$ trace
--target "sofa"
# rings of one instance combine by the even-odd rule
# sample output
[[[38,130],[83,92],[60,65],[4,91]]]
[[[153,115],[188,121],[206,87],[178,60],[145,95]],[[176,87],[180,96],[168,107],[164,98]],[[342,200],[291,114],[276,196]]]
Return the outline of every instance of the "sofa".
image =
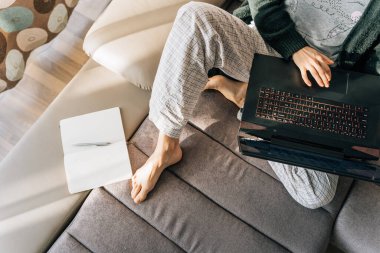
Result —
[[[132,167],[134,171],[141,166],[153,151],[159,130],[147,119],[150,92],[163,47],[178,8],[188,8],[187,0],[113,0],[86,35],[83,49],[92,57],[58,96],[28,132],[0,164],[0,252],[244,252],[380,252],[380,186],[370,183],[341,177],[334,200],[326,206],[313,210],[302,207],[290,197],[265,160],[244,156],[239,153],[236,139],[239,123],[236,117],[238,108],[214,91],[203,91],[192,117],[181,135],[180,143],[185,155],[180,162],[166,169],[145,202],[135,205],[130,196],[130,181],[124,181],[73,195],[68,192],[63,161],[63,153],[58,124],[60,119],[113,107],[120,107]],[[226,8],[228,3],[222,0],[207,0],[206,2]]]

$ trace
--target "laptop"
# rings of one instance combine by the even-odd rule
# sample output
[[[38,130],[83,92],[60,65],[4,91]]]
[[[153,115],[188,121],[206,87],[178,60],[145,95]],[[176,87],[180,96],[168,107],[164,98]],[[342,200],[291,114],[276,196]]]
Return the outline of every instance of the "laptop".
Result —
[[[242,113],[238,136],[239,150],[242,154],[293,165],[374,182],[380,183],[380,77],[351,71],[332,69],[332,78],[329,89],[320,87],[314,82],[312,87],[308,87],[303,81],[296,65],[292,62],[288,62],[280,58],[256,54],[253,61],[245,102]]]

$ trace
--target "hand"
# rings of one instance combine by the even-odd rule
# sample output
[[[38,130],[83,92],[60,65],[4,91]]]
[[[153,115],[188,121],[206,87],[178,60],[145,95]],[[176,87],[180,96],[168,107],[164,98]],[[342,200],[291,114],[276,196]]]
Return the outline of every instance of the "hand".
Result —
[[[302,78],[308,86],[313,86],[307,75],[307,71],[309,71],[320,87],[324,87],[329,88],[329,83],[331,79],[331,71],[329,65],[335,63],[325,55],[310,47],[306,46],[293,54],[293,60],[300,70]]]

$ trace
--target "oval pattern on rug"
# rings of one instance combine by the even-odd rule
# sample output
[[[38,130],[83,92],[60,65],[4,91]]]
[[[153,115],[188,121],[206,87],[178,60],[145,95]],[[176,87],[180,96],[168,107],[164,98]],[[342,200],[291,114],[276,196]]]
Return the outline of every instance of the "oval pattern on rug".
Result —
[[[34,16],[32,11],[24,7],[17,6],[15,7],[10,7],[6,9],[0,10],[0,29],[1,29],[8,33],[15,32],[25,29],[32,25],[34,20]]]
[[[48,34],[44,29],[38,28],[28,28],[18,33],[16,38],[17,44],[22,51],[27,52],[32,50],[46,43],[48,38]]]

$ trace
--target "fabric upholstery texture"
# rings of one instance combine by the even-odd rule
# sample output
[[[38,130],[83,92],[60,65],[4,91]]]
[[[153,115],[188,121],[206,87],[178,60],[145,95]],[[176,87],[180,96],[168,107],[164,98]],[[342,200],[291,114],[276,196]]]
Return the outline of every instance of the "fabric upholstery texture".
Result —
[[[125,226],[133,226],[133,233],[143,233],[148,228],[144,225],[135,225],[136,220],[142,220],[151,227],[166,240],[170,240],[182,250],[189,252],[324,252],[329,242],[335,218],[351,182],[342,181],[338,188],[338,193],[330,209],[321,208],[314,210],[306,209],[293,200],[279,181],[268,172],[270,168],[260,169],[255,166],[256,159],[249,161],[238,153],[234,146],[237,131],[236,116],[237,108],[218,93],[206,91],[202,94],[194,116],[184,130],[180,142],[184,152],[183,159],[175,165],[169,167],[162,175],[153,191],[148,195],[148,199],[139,205],[134,204],[130,196],[129,182],[125,181],[107,186],[93,192],[66,231],[92,251],[101,252],[117,252],[122,246],[120,236],[127,238],[134,237],[128,229],[116,228],[126,221]],[[129,149],[133,170],[139,168],[153,151],[157,140],[158,132],[153,123],[146,119],[135,133],[129,142]],[[124,204],[126,211],[118,211],[115,205]],[[140,252],[147,247],[144,242],[140,251],[139,245],[134,252]],[[115,232],[115,240],[105,234]],[[103,248],[109,245],[114,243],[116,248]],[[118,201],[105,200],[111,196]],[[131,211],[135,216],[128,216]],[[112,212],[103,215],[102,212]]]
[[[28,0],[2,0],[0,3],[0,92],[15,86],[22,77],[24,72],[26,62],[32,50],[52,40],[66,26],[69,16],[79,0],[36,0],[32,1]]]
[[[53,247],[51,248],[49,252],[67,252],[86,253],[90,253],[91,251],[89,250],[68,233],[64,232],[55,243]]]
[[[90,196],[83,207],[81,211],[77,216],[67,231],[71,235],[82,244],[93,252],[137,252],[136,249],[140,252],[152,253],[161,252],[169,252],[178,253],[184,251],[175,244],[160,233],[132,211],[126,207],[107,192],[102,189],[98,189],[90,193],[95,196]],[[57,248],[57,252],[61,252],[62,249]]]
[[[380,248],[380,186],[375,184],[363,181],[356,181],[342,209],[337,218],[333,233],[332,242],[345,252],[361,252],[372,253],[379,252]]]
[[[129,187],[127,181],[107,186],[103,189],[93,191],[70,226],[65,230],[93,252],[145,252],[148,247],[153,247],[153,252],[250,252],[253,248],[259,252],[289,252],[279,245],[225,210],[169,171],[165,171],[162,176],[153,194],[141,205],[134,204],[129,194]],[[138,168],[148,157],[130,145],[129,149],[134,169]],[[54,244],[51,252],[61,252]],[[132,249],[125,248],[127,244],[132,244]],[[115,198],[110,198],[111,194]]]

